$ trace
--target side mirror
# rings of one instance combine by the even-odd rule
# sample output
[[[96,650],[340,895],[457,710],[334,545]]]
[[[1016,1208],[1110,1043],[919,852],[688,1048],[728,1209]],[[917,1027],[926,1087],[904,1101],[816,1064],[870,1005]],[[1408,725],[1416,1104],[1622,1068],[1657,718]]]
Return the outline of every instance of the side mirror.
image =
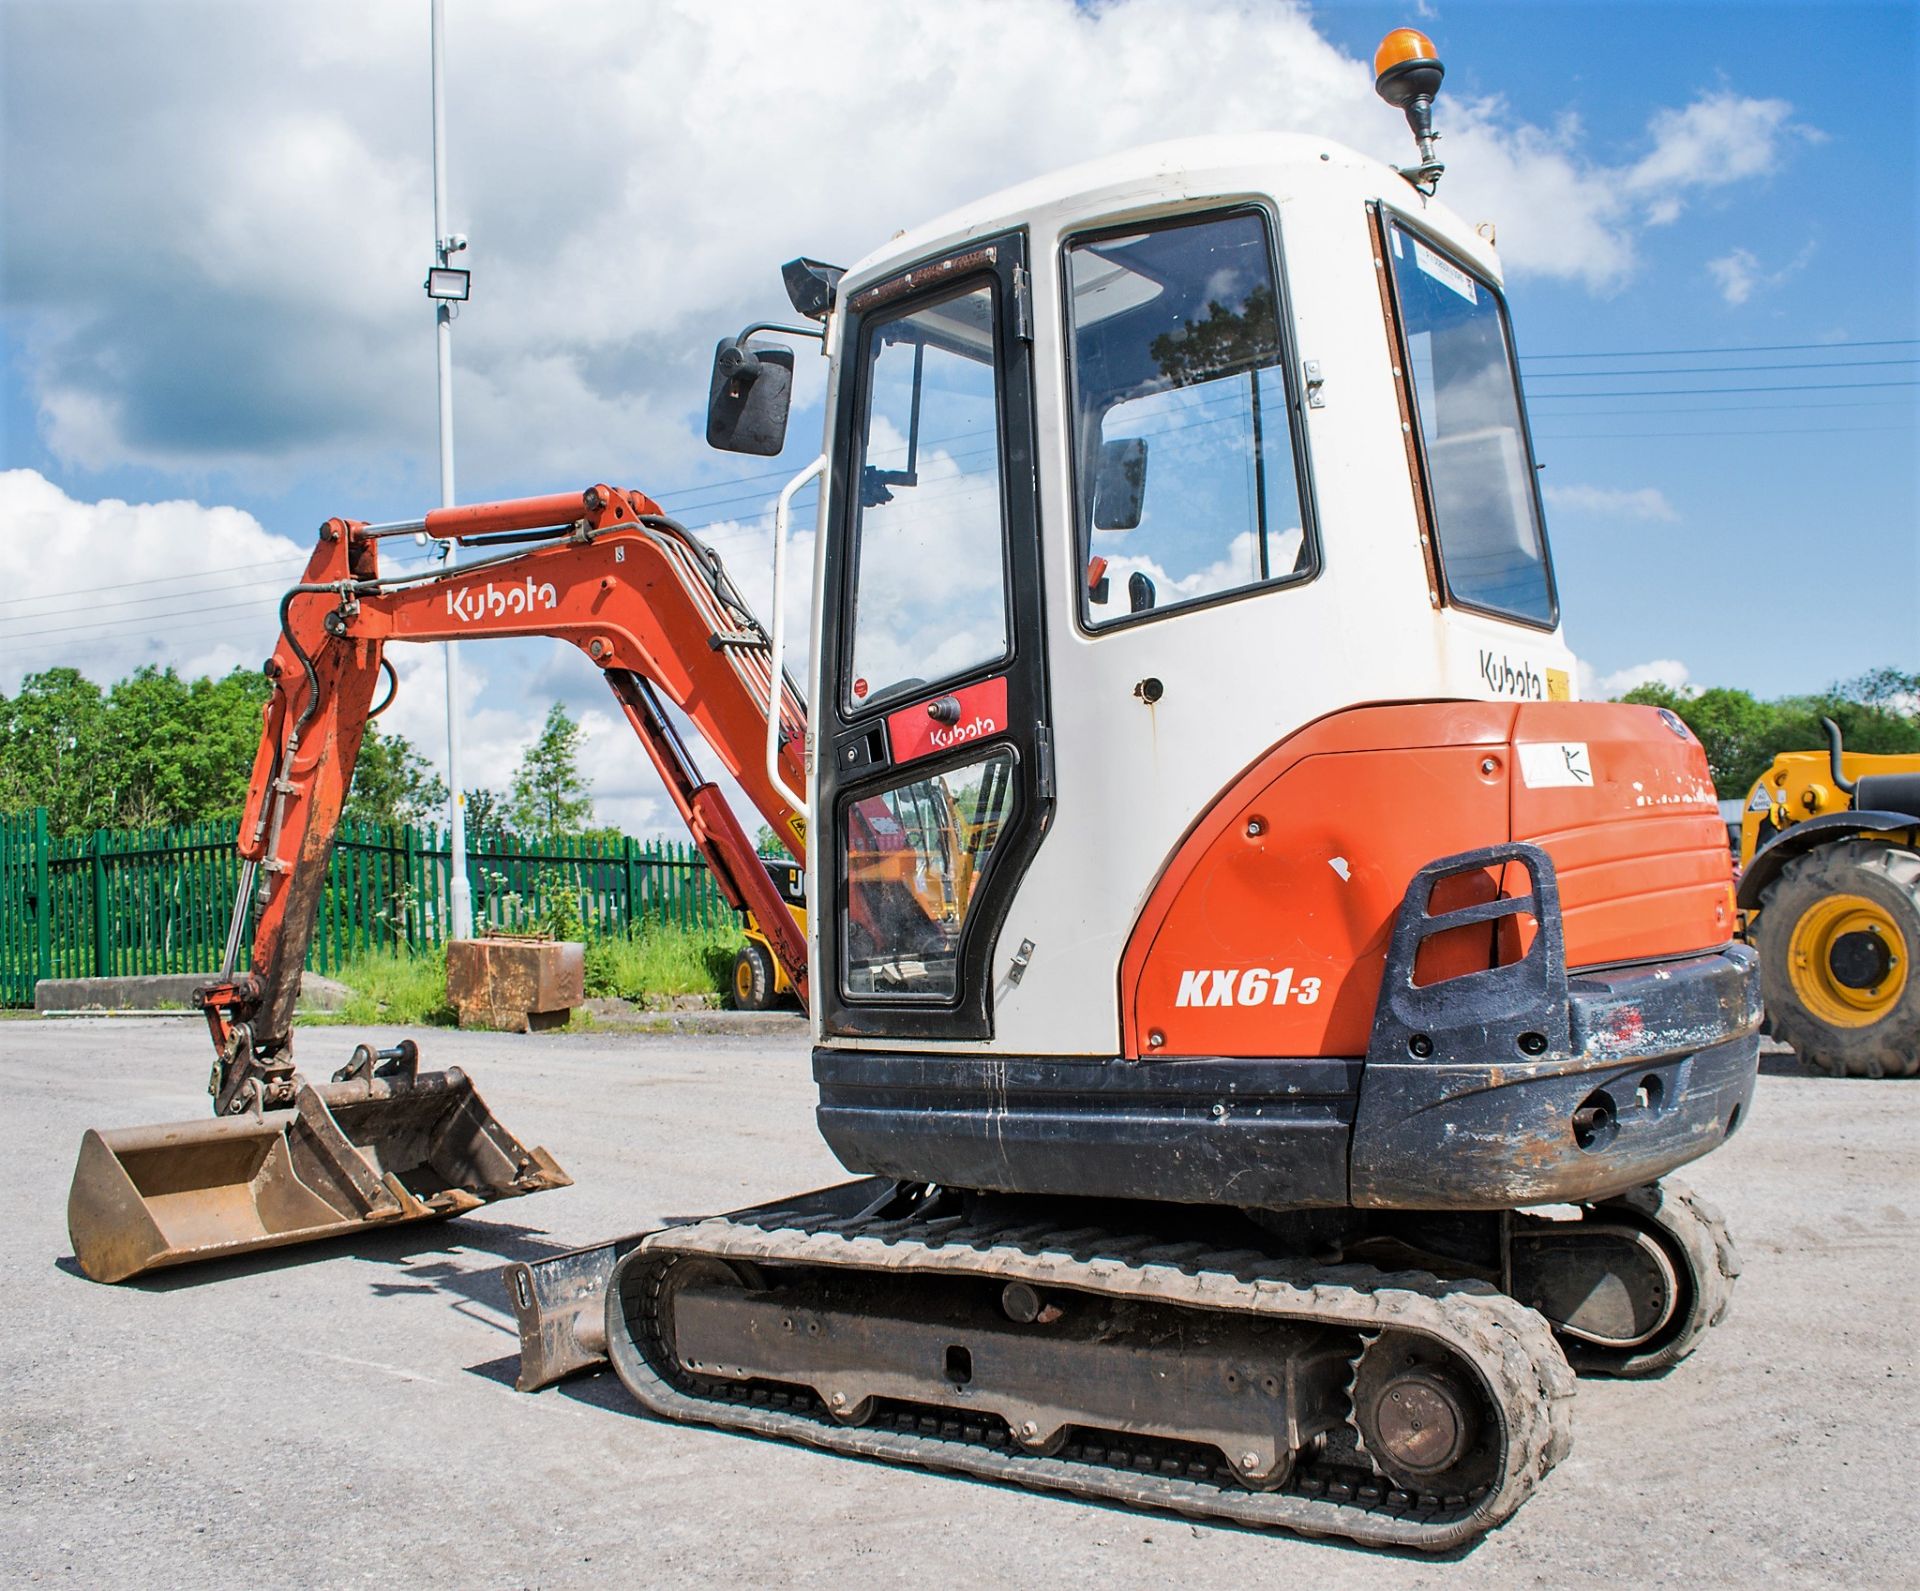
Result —
[[[1137,528],[1142,518],[1148,447],[1147,439],[1136,437],[1106,441],[1101,444],[1096,467],[1092,511],[1094,528],[1106,531],[1124,531]]]
[[[794,350],[782,345],[769,344],[753,347],[743,338],[724,338],[716,346],[710,386],[707,431],[708,445],[721,450],[764,456],[775,456],[782,450],[791,401],[794,366]]]

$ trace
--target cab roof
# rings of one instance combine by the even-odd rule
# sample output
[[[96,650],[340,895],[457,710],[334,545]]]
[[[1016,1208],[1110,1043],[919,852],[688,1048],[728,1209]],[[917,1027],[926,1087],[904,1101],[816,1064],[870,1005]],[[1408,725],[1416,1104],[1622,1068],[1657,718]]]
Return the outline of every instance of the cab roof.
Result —
[[[848,269],[841,297],[929,257],[945,253],[971,239],[1026,225],[1050,234],[1185,206],[1189,201],[1267,196],[1278,201],[1346,192],[1356,204],[1380,199],[1418,218],[1498,282],[1501,268],[1493,247],[1448,206],[1423,195],[1389,165],[1332,140],[1299,133],[1266,132],[1184,138],[1137,147],[1070,166],[993,193],[901,233]]]

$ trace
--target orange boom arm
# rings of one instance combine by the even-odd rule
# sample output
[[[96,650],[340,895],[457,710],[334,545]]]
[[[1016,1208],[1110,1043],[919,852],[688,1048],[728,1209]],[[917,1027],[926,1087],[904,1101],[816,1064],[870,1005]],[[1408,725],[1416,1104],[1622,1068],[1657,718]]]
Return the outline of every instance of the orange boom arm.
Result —
[[[782,781],[791,789],[804,785],[805,706],[789,680],[773,680],[766,636],[710,549],[664,515],[650,498],[601,485],[576,493],[444,509],[402,526],[328,520],[302,580],[281,601],[282,636],[266,669],[274,683],[240,832],[239,850],[258,882],[252,972],[233,977],[241,901],[223,978],[200,992],[221,1060],[213,1080],[217,1110],[287,1103],[294,1088],[290,1032],[299,981],[333,842],[390,642],[549,636],[575,643],[601,670],[733,907],[751,910],[804,999],[807,989],[806,943],[736,817],[714,784],[703,778],[660,702],[662,695],[686,713],[767,822],[802,861],[807,841],[805,817],[781,795],[764,762],[768,719],[778,713]],[[379,541],[418,531],[488,551],[457,570],[381,579]]]

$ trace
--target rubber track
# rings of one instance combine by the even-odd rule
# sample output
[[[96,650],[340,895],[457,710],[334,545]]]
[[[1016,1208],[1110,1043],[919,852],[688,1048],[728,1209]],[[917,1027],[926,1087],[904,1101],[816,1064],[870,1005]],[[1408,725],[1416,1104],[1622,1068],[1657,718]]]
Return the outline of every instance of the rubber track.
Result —
[[[1258,1253],[1041,1225],[980,1227],[959,1218],[928,1222],[849,1220],[798,1212],[773,1212],[746,1222],[719,1218],[652,1234],[617,1272],[609,1312],[611,1358],[623,1382],[645,1407],[663,1417],[782,1437],[842,1453],[976,1475],[1042,1489],[1378,1546],[1444,1551],[1482,1534],[1510,1516],[1569,1449],[1574,1376],[1543,1317],[1483,1283],[1349,1265],[1316,1268]],[[1048,1458],[1020,1451],[993,1418],[944,1412],[896,1416],[895,1427],[838,1425],[806,1390],[772,1393],[694,1378],[666,1360],[656,1317],[666,1262],[680,1256],[864,1269],[868,1272],[967,1275],[1369,1331],[1401,1329],[1439,1340],[1471,1365],[1504,1417],[1506,1438],[1499,1481],[1473,1497],[1416,1496],[1362,1471],[1303,1462],[1281,1490],[1256,1492],[1233,1483],[1225,1469],[1181,1459],[1166,1442],[1105,1436]],[[644,1330],[630,1337],[619,1300],[637,1284]]]
[[[1659,1375],[1688,1356],[1708,1330],[1720,1324],[1730,1312],[1734,1284],[1741,1271],[1740,1258],[1724,1218],[1718,1209],[1682,1182],[1670,1178],[1629,1191],[1596,1207],[1602,1215],[1610,1206],[1626,1209],[1677,1244],[1684,1256],[1693,1292],[1686,1320],[1656,1349],[1622,1358],[1572,1342],[1566,1343],[1569,1358],[1580,1373],[1632,1379]]]

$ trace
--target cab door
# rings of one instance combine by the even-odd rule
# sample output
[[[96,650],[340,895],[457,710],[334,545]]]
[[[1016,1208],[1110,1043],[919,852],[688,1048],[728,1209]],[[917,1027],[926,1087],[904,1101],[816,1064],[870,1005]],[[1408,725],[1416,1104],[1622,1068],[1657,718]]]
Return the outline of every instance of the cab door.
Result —
[[[992,1037],[994,983],[1018,972],[996,941],[1010,902],[1041,840],[1054,800],[1041,600],[1030,308],[1025,234],[1008,232],[866,287],[849,298],[829,507],[816,707],[819,969],[814,992],[828,1036],[976,1040]]]

